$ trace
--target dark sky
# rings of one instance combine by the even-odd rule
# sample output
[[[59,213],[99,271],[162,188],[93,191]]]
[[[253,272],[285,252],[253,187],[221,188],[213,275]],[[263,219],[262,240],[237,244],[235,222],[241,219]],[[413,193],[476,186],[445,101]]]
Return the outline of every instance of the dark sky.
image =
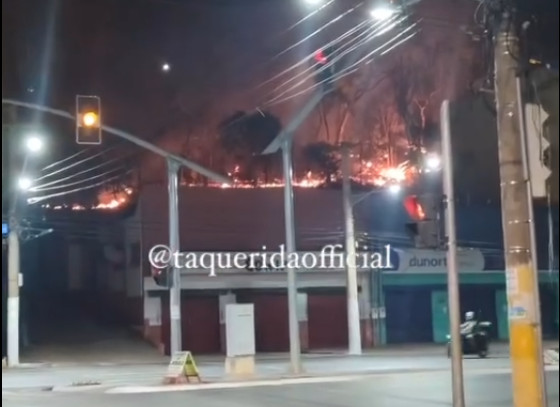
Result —
[[[75,94],[94,94],[102,97],[104,122],[147,138],[155,138],[181,123],[187,117],[201,121],[215,122],[236,110],[250,110],[260,105],[266,92],[254,90],[256,86],[317,48],[325,41],[355,25],[364,16],[354,13],[332,27],[326,34],[295,49],[281,58],[273,59],[276,54],[358,2],[353,0],[338,1],[327,10],[288,31],[289,27],[309,13],[301,0],[2,0],[3,96],[16,97],[73,111]],[[445,22],[437,34],[450,41],[450,48],[459,48],[469,41],[458,29],[464,21],[472,22],[472,10],[477,3],[467,0],[423,0],[425,17]],[[282,118],[301,105],[301,98],[270,108]],[[59,128],[73,141],[72,127],[67,125]],[[461,37],[460,42],[453,42],[450,27]],[[171,65],[170,73],[162,72],[161,67],[165,61]],[[558,0],[534,0],[534,4],[545,5]],[[461,67],[449,65],[453,75]],[[453,61],[456,66],[463,62]]]
[[[255,86],[320,46],[325,39],[346,30],[364,17],[356,13],[347,17],[319,39],[307,42],[281,58],[271,61],[276,54],[359,1],[351,0],[338,1],[326,11],[291,30],[285,30],[310,12],[299,0],[241,0],[237,1],[209,0],[201,1],[185,0],[2,0],[3,37],[3,94],[20,96],[25,89],[33,89],[34,93],[24,95],[35,101],[71,110],[77,93],[96,94],[102,96],[105,122],[150,136],[163,126],[176,119],[178,105],[176,96],[180,93],[182,110],[195,111],[202,106],[220,101],[219,111],[254,108],[261,102],[262,95],[250,92]],[[166,76],[160,69],[163,62],[170,62],[172,69]],[[291,110],[290,103],[279,108]]]
[[[166,122],[175,95],[181,91],[187,104],[195,105],[216,97],[216,93],[243,88],[243,82],[255,74],[256,62],[272,52],[263,43],[263,26],[268,32],[280,31],[281,24],[276,22],[290,19],[280,11],[290,11],[290,7],[276,7],[272,16],[266,11],[274,8],[274,2],[256,7],[256,2],[243,2],[228,6],[223,2],[172,2],[152,0],[6,0],[3,4],[3,39],[4,67],[9,79],[3,81],[4,94],[12,94],[28,88],[34,88],[35,95],[27,95],[42,103],[71,108],[75,93],[96,94],[103,98],[105,120],[115,125],[120,125],[134,131],[146,132],[146,126],[153,129],[157,122]],[[167,76],[160,69],[163,62],[169,62],[173,69]]]
[[[20,96],[23,89],[33,89],[35,93],[25,95],[40,102],[68,109],[72,108],[75,93],[99,94],[103,98],[105,119],[112,124],[143,133],[150,133],[171,119],[176,95],[180,93],[183,107],[191,110],[220,98],[222,104],[229,104],[225,94],[234,94],[234,108],[254,107],[260,102],[257,96],[246,91],[254,85],[280,71],[284,66],[309,52],[317,43],[310,42],[271,64],[271,57],[316,27],[357,2],[350,0],[340,1],[325,12],[283,35],[283,31],[308,13],[301,0],[75,0],[2,0],[3,94]],[[543,15],[557,18],[558,2],[554,0],[535,0],[530,3],[543,9],[554,3],[557,11]],[[545,24],[549,31],[542,37],[558,40],[558,25],[549,19]],[[167,61],[173,68],[167,76],[161,73],[160,66]],[[458,9],[470,1],[446,0]],[[442,18],[437,6],[429,11],[437,18]],[[350,17],[340,28],[353,23]]]

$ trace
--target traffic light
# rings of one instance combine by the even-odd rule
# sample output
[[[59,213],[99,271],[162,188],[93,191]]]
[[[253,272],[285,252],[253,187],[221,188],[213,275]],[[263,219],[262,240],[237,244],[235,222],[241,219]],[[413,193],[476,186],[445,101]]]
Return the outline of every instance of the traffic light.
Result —
[[[529,171],[533,197],[541,198],[547,196],[547,184],[552,172],[550,143],[547,139],[546,128],[546,123],[549,118],[548,115],[538,104],[525,104],[525,118],[527,141],[526,139]]]
[[[409,216],[413,221],[406,224],[405,227],[407,231],[413,239],[416,248],[433,249],[441,248],[441,225],[442,199],[441,195],[435,194],[425,194],[418,196],[414,195],[408,196],[404,199],[404,206]]]
[[[159,286],[169,288],[172,286],[171,271],[171,267],[157,268],[152,266],[151,273],[155,283]]]
[[[333,79],[336,72],[335,67],[335,62],[333,61],[333,57],[334,49],[331,47],[327,47],[327,48],[319,50],[314,55],[316,75],[316,81],[327,89],[332,87]]]
[[[89,96],[77,95],[76,100],[76,140],[77,144],[88,145],[98,145],[102,143],[101,132],[101,105],[100,98],[96,96]]]

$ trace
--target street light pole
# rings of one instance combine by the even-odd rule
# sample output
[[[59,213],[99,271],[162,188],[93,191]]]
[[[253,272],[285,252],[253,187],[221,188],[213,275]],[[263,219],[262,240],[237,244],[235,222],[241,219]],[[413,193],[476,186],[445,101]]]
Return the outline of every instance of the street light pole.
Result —
[[[334,87],[320,82],[318,88],[302,107],[287,124],[277,137],[270,143],[262,153],[264,155],[273,154],[281,149],[283,158],[284,192],[284,207],[286,227],[286,250],[289,258],[292,248],[295,253],[295,223],[293,206],[292,159],[292,140],[295,132],[309,116],[327,94],[333,92]],[[297,283],[295,270],[288,268],[287,275],[288,306],[290,337],[290,356],[292,373],[297,374],[302,370],[301,361],[299,328],[297,306]],[[359,62],[360,53],[353,49],[353,53],[340,71],[345,72]]]
[[[349,352],[350,355],[360,355],[362,351],[359,308],[358,289],[358,282],[356,260],[356,248],[353,211],[351,199],[350,168],[350,150],[348,146],[343,146],[342,157],[343,197],[343,205],[345,232],[345,247],[347,279],[347,300]]]
[[[182,350],[182,335],[181,312],[181,269],[177,268],[174,263],[175,256],[172,256],[171,275],[169,290],[170,324],[170,349],[171,355]],[[168,186],[169,224],[169,247],[172,254],[180,253],[180,232],[179,219],[178,196],[178,180],[179,164],[172,159],[167,158]]]
[[[295,221],[293,189],[292,137],[288,137],[283,140],[282,146],[283,174],[285,186],[284,191],[285,224],[286,240],[286,251],[289,259],[291,254],[296,252]],[[298,292],[297,288],[296,271],[288,261],[287,270],[289,325],[290,353],[291,370],[293,374],[300,374],[302,370],[301,359],[301,347],[299,333],[299,322],[297,308],[297,298]]]
[[[446,199],[446,218],[447,244],[448,288],[449,316],[451,332],[452,381],[453,399],[453,407],[465,407],[463,368],[462,357],[463,359],[462,349],[460,304],[459,281],[457,254],[456,222],[455,209],[452,154],[449,107],[449,101],[445,100],[442,104],[440,115],[441,124],[443,172],[444,192]]]
[[[286,254],[289,259],[296,251],[295,225],[294,204],[293,181],[293,162],[292,158],[293,138],[293,134],[320,102],[325,94],[323,89],[319,89],[313,95],[278,135],[263,152],[264,155],[276,153],[280,149],[282,152],[284,187],[284,207],[286,242]],[[301,352],[297,300],[297,287],[296,270],[291,267],[287,267],[287,285],[289,332],[290,344],[290,358],[291,372],[294,374],[300,374],[302,370],[301,359]]]

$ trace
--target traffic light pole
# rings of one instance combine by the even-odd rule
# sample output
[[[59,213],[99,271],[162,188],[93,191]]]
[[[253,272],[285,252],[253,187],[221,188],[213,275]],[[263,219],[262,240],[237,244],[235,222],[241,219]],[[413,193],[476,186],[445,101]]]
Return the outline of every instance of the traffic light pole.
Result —
[[[443,173],[443,186],[446,203],[445,219],[447,235],[448,301],[451,342],[452,381],[453,407],[465,407],[462,342],[461,331],[459,276],[457,252],[456,222],[454,192],[453,169],[449,107],[449,100],[442,102],[440,122],[441,126]]]
[[[350,148],[344,145],[342,153],[343,199],[343,205],[345,229],[345,247],[347,279],[347,302],[349,347],[348,351],[350,355],[360,355],[362,352],[361,333],[359,309],[357,268],[356,261],[356,249],[353,211],[351,199],[350,164]]]
[[[169,244],[173,253],[180,250],[179,239],[178,182],[178,169],[182,166],[186,167],[217,182],[224,184],[231,184],[231,180],[182,157],[178,156],[127,132],[107,126],[100,126],[101,130],[132,143],[167,160],[169,181]],[[172,349],[181,349],[181,322],[180,297],[181,289],[180,270],[173,270],[172,276],[173,285],[170,289],[170,315],[172,335],[171,339]],[[9,99],[2,99],[2,104],[26,108],[43,112],[75,121],[76,117],[62,110],[55,109],[45,106]],[[8,311],[9,317],[13,319],[12,314],[19,322],[19,295],[10,297],[18,300],[8,301],[8,308],[12,303],[13,312]],[[19,339],[19,323],[12,326],[16,331],[11,338]],[[17,351],[14,360],[19,353],[19,340],[12,341],[12,347]],[[15,278],[10,278],[10,283],[14,281],[19,284],[19,264],[18,262],[18,274],[14,274]],[[15,252],[12,256],[15,265],[16,256]],[[19,285],[17,290],[19,293]],[[19,259],[19,252],[17,258]]]
[[[182,350],[182,334],[181,311],[181,269],[175,267],[171,264],[171,276],[169,290],[170,322],[170,349],[171,355]],[[179,219],[178,196],[178,176],[180,165],[172,159],[167,158],[168,184],[169,226],[169,246],[171,253],[179,253],[180,249],[180,232]]]
[[[510,348],[512,363],[513,399],[515,407],[544,407],[546,403],[541,334],[537,268],[531,249],[531,234],[532,220],[530,214],[528,190],[523,167],[523,146],[520,129],[518,97],[516,86],[518,73],[519,40],[514,30],[513,17],[510,13],[504,12],[495,41],[495,87],[497,107],[498,137],[503,228],[505,254],[510,334]]]

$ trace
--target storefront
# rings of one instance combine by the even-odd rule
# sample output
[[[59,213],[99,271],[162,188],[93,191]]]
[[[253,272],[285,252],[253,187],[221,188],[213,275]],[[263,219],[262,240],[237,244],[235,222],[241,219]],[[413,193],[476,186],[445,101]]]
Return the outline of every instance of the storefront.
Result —
[[[361,269],[358,277],[360,314],[363,344],[365,348],[383,344],[444,342],[449,331],[449,323],[446,282],[447,274],[446,256],[444,252],[413,250],[394,250],[391,254],[391,268],[381,270]],[[286,291],[286,274],[284,270],[262,270],[230,269],[221,271],[211,278],[205,270],[189,270],[182,273],[182,297],[183,347],[197,353],[224,353],[224,310],[227,303],[252,303],[255,307],[256,346],[258,352],[281,352],[289,350],[288,305]],[[346,274],[343,269],[321,270],[305,270],[298,271],[298,318],[300,325],[300,337],[303,351],[347,348],[347,325]],[[505,340],[508,336],[508,327],[504,271],[484,270],[484,257],[479,250],[467,250],[459,252],[461,312],[474,311],[482,318],[493,323],[492,337]],[[144,307],[145,333],[153,343],[168,351],[169,333],[169,308],[166,290],[155,285],[151,278],[146,278],[144,284],[145,296]],[[541,303],[544,337],[558,337],[558,271],[552,273],[540,271]]]
[[[382,334],[380,340],[384,343],[398,343],[445,342],[449,327],[447,284],[447,267],[444,252],[431,252],[412,250],[396,252],[397,263],[394,270],[372,274],[372,286],[383,286],[382,292],[373,298],[373,308],[379,307],[381,311],[373,313],[374,319],[379,319],[376,324]],[[461,314],[473,310],[481,319],[492,322],[491,334],[495,339],[508,340],[508,333],[507,299],[505,285],[505,272],[501,270],[484,270],[484,256],[477,249],[459,252]],[[541,312],[544,338],[558,338],[558,270],[553,272],[539,271]]]

